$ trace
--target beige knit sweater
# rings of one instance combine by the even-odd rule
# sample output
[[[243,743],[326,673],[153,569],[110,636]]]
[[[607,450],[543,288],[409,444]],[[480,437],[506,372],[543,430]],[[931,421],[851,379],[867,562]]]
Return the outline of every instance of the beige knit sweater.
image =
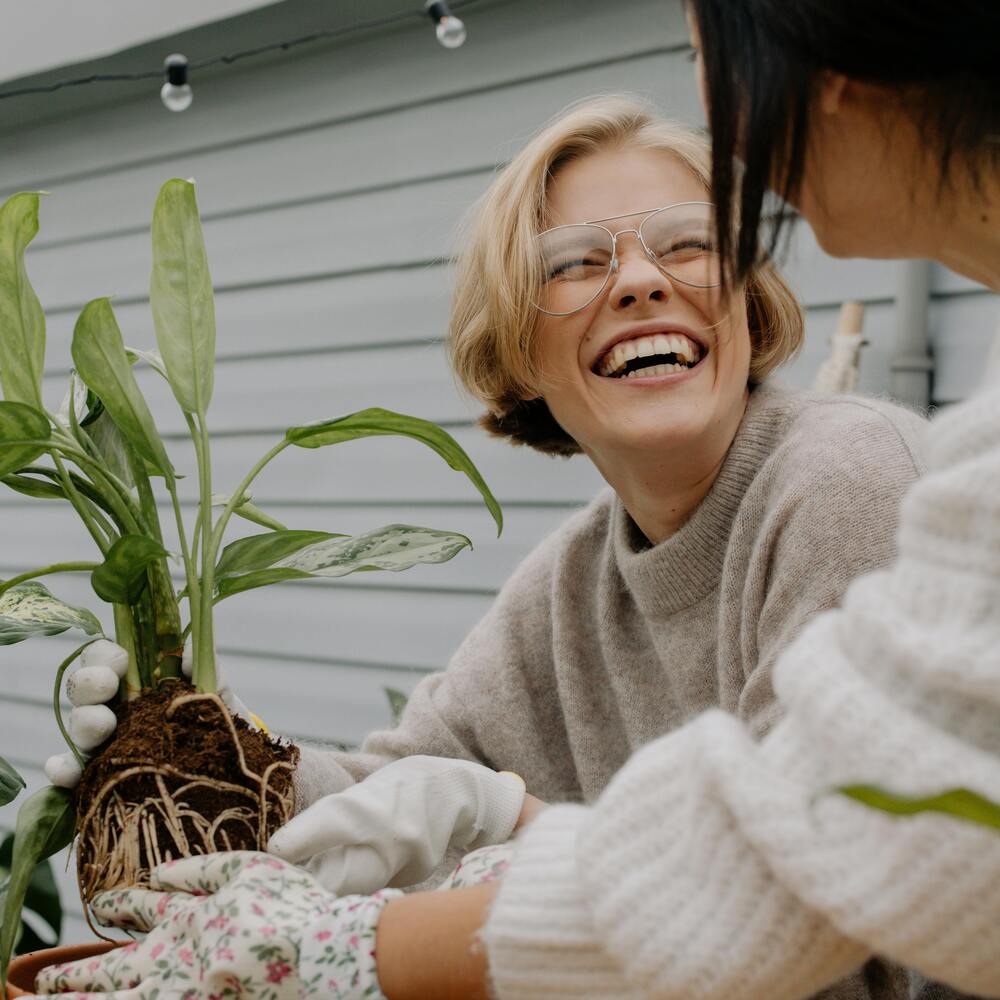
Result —
[[[593,806],[554,805],[526,828],[484,931],[497,995],[507,998],[657,998],[669,1000],[794,1000],[832,983],[876,951],[980,996],[1000,996],[1000,832],[934,813],[898,820],[829,792],[841,783],[871,782],[902,793],[927,794],[962,785],[1000,802],[1000,388],[996,386],[935,420],[928,438],[930,471],[907,496],[902,511],[898,557],[891,569],[862,578],[849,589],[842,609],[819,616],[777,660],[773,678],[782,718],[761,741],[740,718],[714,710],[644,747],[617,774]]]
[[[753,392],[736,439],[712,488],[686,524],[672,537],[652,548],[644,540],[610,489],[541,544],[511,577],[491,610],[460,647],[446,672],[424,679],[416,689],[396,730],[374,733],[357,754],[304,751],[296,780],[297,809],[391,761],[415,753],[476,759],[497,769],[518,771],[532,793],[550,802],[594,802],[636,751],[714,707],[763,736],[779,717],[772,688],[772,667],[779,654],[814,614],[833,607],[858,574],[887,565],[892,555],[900,498],[919,475],[917,451],[925,423],[900,407],[853,397],[822,397],[762,387]],[[506,893],[490,927],[506,997],[523,995],[504,929],[518,920],[521,905],[528,905],[537,948],[546,948],[544,898],[537,914],[530,905]],[[861,975],[839,986],[828,995],[840,998],[907,997],[905,978],[890,975],[884,989],[868,988]],[[557,836],[564,866],[571,857],[577,823],[585,825],[592,815],[554,809],[539,831],[561,822]],[[624,880],[646,877],[644,855],[613,852],[602,862]],[[560,965],[553,969],[556,996],[614,994],[559,991]],[[525,949],[530,981],[538,981],[533,950]],[[657,836],[663,821],[657,816],[651,835]],[[600,963],[613,960],[598,948]]]

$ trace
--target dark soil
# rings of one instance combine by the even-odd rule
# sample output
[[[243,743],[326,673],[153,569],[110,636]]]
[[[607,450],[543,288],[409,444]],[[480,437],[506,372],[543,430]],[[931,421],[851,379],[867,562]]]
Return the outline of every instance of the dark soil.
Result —
[[[263,850],[270,835],[291,816],[292,774],[299,749],[256,730],[239,716],[230,716],[242,750],[243,764],[220,702],[205,699],[178,704],[167,717],[171,702],[196,692],[188,682],[171,680],[133,701],[115,706],[118,724],[114,737],[88,762],[76,793],[78,833],[78,868],[84,900],[103,889],[147,882],[149,868],[172,858],[218,850]],[[134,768],[138,773],[121,776]]]

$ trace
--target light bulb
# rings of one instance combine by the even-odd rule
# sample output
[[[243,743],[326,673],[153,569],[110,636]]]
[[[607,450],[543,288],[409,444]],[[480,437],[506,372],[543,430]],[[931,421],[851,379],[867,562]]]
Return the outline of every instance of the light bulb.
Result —
[[[467,36],[467,32],[464,24],[458,17],[454,16],[445,0],[426,0],[424,8],[425,12],[435,23],[435,28],[437,39],[442,46],[449,49],[457,48],[465,42]]]
[[[160,90],[161,99],[165,107],[172,112],[182,112],[190,106],[193,100],[193,89],[187,84],[179,86],[166,82]]]
[[[163,85],[160,92],[161,99],[165,107],[172,112],[182,112],[190,106],[193,100],[193,91],[187,81],[188,71],[188,61],[183,55],[175,54],[167,57],[164,63],[166,81]]]
[[[453,49],[461,46],[466,41],[467,33],[465,25],[458,17],[449,14],[441,18],[436,25],[436,35],[440,44],[446,48]]]

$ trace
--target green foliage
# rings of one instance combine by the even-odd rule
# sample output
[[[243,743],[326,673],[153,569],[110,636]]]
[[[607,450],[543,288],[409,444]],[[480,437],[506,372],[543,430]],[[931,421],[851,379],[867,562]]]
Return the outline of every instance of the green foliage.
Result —
[[[301,448],[317,448],[369,436],[406,436],[422,442],[440,455],[452,469],[464,473],[479,491],[496,523],[499,534],[502,530],[503,521],[500,506],[469,457],[456,441],[443,429],[429,421],[379,408],[370,408],[347,416],[314,424],[288,429],[285,440]]]
[[[900,816],[911,816],[928,812],[943,813],[976,824],[1000,830],[1000,806],[970,789],[958,788],[934,795],[923,797],[911,797],[899,795],[871,785],[857,784],[836,789],[842,794],[877,810]]]
[[[10,872],[3,898],[3,907],[0,913],[0,979],[5,985],[8,964],[21,927],[20,915],[37,866],[70,843],[74,835],[75,824],[70,791],[49,786],[29,797],[21,807],[17,818],[10,864]]]
[[[75,326],[72,345],[72,356],[78,372],[89,388],[98,396],[120,432],[139,453],[165,476],[172,477],[173,470],[152,416],[136,382],[109,299],[101,297],[85,306]]]
[[[24,403],[0,401],[0,476],[5,476],[31,463],[46,450],[46,442],[50,435],[49,421],[42,412]]]
[[[142,535],[125,535],[117,540],[110,549],[103,563],[91,575],[92,586],[99,597],[110,603],[127,604],[136,604],[148,584],[146,569],[168,554],[163,546],[150,537]]]
[[[43,410],[41,391],[45,352],[45,320],[39,301],[27,277],[24,262],[24,252],[38,231],[39,194],[19,193],[8,199],[0,209],[0,383],[5,400],[27,404],[38,410]]]
[[[225,596],[274,583],[377,570],[396,572],[417,564],[445,562],[471,543],[463,534],[396,524],[350,537],[325,531],[292,530],[251,503],[250,483],[272,459],[290,446],[312,449],[374,435],[400,435],[423,442],[477,487],[500,530],[501,509],[468,456],[449,434],[427,421],[376,408],[287,432],[227,495],[213,494],[208,410],[212,395],[216,330],[212,286],[193,184],[174,178],[161,188],[152,220],[153,266],[149,296],[159,351],[126,348],[109,298],[95,298],[84,307],[75,325],[71,348],[74,366],[65,400],[55,415],[45,410],[41,393],[45,348],[45,319],[25,270],[25,250],[38,231],[38,194],[17,194],[0,207],[0,408],[0,483],[25,497],[71,503],[99,551],[100,561],[60,562],[31,569],[0,584],[0,646],[75,628],[92,637],[104,634],[92,612],[63,603],[36,579],[53,573],[88,571],[96,596],[112,604],[116,638],[130,653],[123,688],[126,697],[179,672],[178,649],[186,637],[195,651],[194,684],[202,692],[216,689],[212,605]],[[26,899],[57,934],[61,917],[49,870],[39,865],[72,838],[73,818],[69,792],[52,787],[25,799],[12,842],[0,846],[0,865],[10,869],[3,888],[0,969],[3,976],[18,934],[28,934],[18,917]],[[191,433],[197,464],[199,500],[194,527],[186,525],[177,492],[177,475],[132,369],[138,362],[148,365],[168,381]],[[183,562],[190,620],[185,627],[163,545],[159,505],[150,476],[169,494]],[[225,531],[233,513],[267,530],[223,547]],[[11,801],[25,785],[16,772],[0,759],[0,804]],[[85,647],[81,646],[57,668],[54,686],[54,711],[60,731],[77,755],[61,719],[59,698],[62,675]]]
[[[39,635],[49,636],[62,633],[72,628],[76,628],[89,635],[102,635],[102,629],[99,620],[87,609],[74,607],[61,601],[52,595],[45,586],[35,581],[13,587],[0,595],[0,645],[14,644]]]
[[[389,704],[393,727],[398,725],[408,702],[408,696],[403,692],[391,687],[385,687],[384,690]]]
[[[299,579],[340,577],[359,571],[385,570],[398,572],[422,563],[441,563],[449,560],[464,548],[472,546],[470,540],[462,534],[406,525],[390,525],[354,537],[312,532],[275,532],[234,542],[225,550],[216,570],[216,585],[219,598],[274,583]]]
[[[164,183],[157,200],[152,221],[153,269],[150,290],[150,299],[158,345],[170,385],[178,402],[184,411],[205,416],[212,396],[215,349],[214,297],[193,184],[179,179]]]
[[[13,955],[23,954],[57,945],[61,934],[63,912],[50,860],[45,860],[34,869],[25,894],[24,909],[33,912],[48,928],[50,933],[47,939],[40,936],[32,925],[22,918],[15,940]],[[3,908],[11,866],[14,838],[11,834],[0,845],[0,909]]]
[[[6,805],[15,799],[26,786],[22,776],[5,760],[0,757],[0,806]]]

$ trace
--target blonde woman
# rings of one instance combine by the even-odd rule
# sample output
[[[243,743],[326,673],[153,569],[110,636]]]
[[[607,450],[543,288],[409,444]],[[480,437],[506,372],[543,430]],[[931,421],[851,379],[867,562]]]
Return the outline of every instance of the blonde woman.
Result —
[[[593,802],[635,751],[709,708],[724,708],[762,736],[778,719],[770,677],[775,659],[813,616],[836,605],[852,578],[890,562],[900,497],[920,473],[918,417],[886,403],[852,397],[820,397],[773,388],[769,377],[801,345],[801,309],[773,265],[762,262],[740,287],[722,293],[706,140],[625,97],[582,103],[552,123],[515,158],[486,193],[459,264],[451,331],[451,354],[458,377],[486,406],[486,430],[553,455],[585,454],[610,487],[529,555],[444,671],[419,683],[396,730],[372,734],[357,754],[304,749],[296,779],[297,817],[273,838],[270,850],[289,861],[307,863],[320,884],[337,895],[415,884],[431,874],[449,853],[504,842],[546,802]],[[433,980],[421,980],[421,958],[394,946],[449,896],[459,908],[468,894],[415,894],[404,900],[391,891],[351,899],[330,933],[346,996],[436,996]],[[218,885],[237,914],[267,904],[254,896],[264,884],[237,866]],[[445,943],[456,962],[483,963],[469,954],[460,919]],[[824,995],[851,998],[870,995],[860,974]],[[304,995],[312,995],[313,965],[288,963]],[[378,947],[383,966],[375,969],[374,929],[386,926],[390,945]],[[135,906],[111,902],[105,917],[134,919]],[[234,970],[207,956],[205,976]],[[906,996],[905,981],[891,976],[889,996]]]

